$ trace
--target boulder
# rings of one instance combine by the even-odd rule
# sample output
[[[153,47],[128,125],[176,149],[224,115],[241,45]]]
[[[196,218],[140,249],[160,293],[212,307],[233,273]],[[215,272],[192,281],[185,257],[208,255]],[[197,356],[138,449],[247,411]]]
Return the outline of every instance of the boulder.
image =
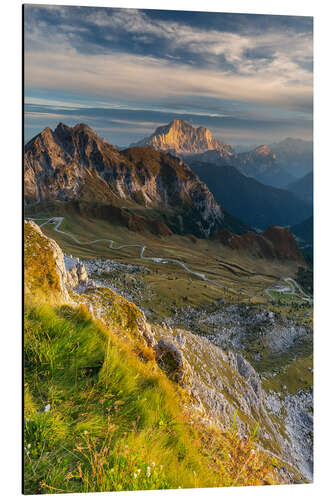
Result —
[[[159,364],[160,368],[164,370],[170,379],[178,383],[182,386],[191,386],[192,372],[190,366],[185,359],[181,351],[173,344],[162,339],[160,339],[154,347],[157,363]]]

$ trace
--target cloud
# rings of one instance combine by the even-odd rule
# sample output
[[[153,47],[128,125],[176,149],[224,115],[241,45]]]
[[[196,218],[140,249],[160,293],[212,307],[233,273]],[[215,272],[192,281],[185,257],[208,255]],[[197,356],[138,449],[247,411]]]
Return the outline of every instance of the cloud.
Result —
[[[35,52],[26,59],[25,83],[28,88],[38,88],[65,89],[72,92],[85,93],[102,97],[128,99],[146,102],[151,98],[159,97],[162,101],[173,96],[189,95],[263,103],[301,111],[311,111],[312,103],[312,80],[304,82],[303,70],[296,71],[294,63],[282,57],[267,68],[254,74],[237,74],[210,69],[198,68],[149,57],[118,53],[105,55],[84,55],[65,50],[59,50],[55,52]],[[289,77],[291,71],[293,79]]]
[[[113,110],[123,105],[128,116],[132,110],[147,116],[150,110],[169,113],[219,119],[228,116],[247,120],[247,127],[256,122],[255,130],[260,128],[258,114],[262,106],[268,110],[263,115],[271,114],[270,122],[276,124],[283,114],[288,129],[287,113],[292,128],[301,114],[301,123],[312,118],[312,18],[296,18],[285,16],[255,16],[218,14],[163,11],[148,11],[129,9],[113,9],[30,5],[25,7],[25,90],[36,99],[39,91],[44,90],[49,102],[51,94],[58,96],[53,103],[47,102],[48,107],[55,106],[60,114],[67,107],[80,108],[94,107]]]
[[[106,54],[113,50],[156,57],[209,66],[214,64],[230,71],[248,74],[256,72],[262,68],[269,69],[270,63],[285,59],[294,61],[293,71],[312,59],[312,30],[306,29],[299,31],[295,20],[295,29],[280,27],[279,16],[260,16],[264,19],[271,19],[270,29],[253,28],[253,21],[257,16],[249,16],[249,27],[247,31],[230,31],[223,29],[213,29],[178,21],[161,19],[152,11],[129,9],[113,9],[63,8],[50,10],[51,12],[62,13],[60,17],[53,18],[53,23],[45,14],[49,7],[35,9],[30,5],[30,16],[27,16],[26,29],[27,43],[39,44],[41,50],[45,50],[45,42],[52,40],[54,46],[59,44],[74,47],[78,52],[91,53],[99,49],[100,53]],[[215,14],[215,18],[220,18],[223,24],[225,14]],[[191,12],[187,18],[191,20]]]

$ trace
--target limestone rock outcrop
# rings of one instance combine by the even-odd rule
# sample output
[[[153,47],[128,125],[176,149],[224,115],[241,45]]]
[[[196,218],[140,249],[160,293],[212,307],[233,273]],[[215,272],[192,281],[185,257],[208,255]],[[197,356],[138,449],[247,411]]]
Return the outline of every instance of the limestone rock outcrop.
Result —
[[[94,282],[89,279],[85,267],[78,258],[74,258],[70,256],[65,256],[57,242],[45,235],[39,226],[33,220],[25,220],[25,286],[28,293],[34,289],[42,281],[46,282],[46,286],[53,288],[56,293],[59,293],[62,299],[68,302],[73,302],[67,290],[74,289],[79,286],[84,287],[94,286]]]
[[[24,220],[24,258],[25,274],[24,283],[26,293],[33,293],[38,290],[45,291],[51,289],[61,297],[64,301],[71,301],[67,289],[67,272],[65,266],[63,252],[57,243],[52,239],[47,237],[33,220]]]
[[[79,258],[74,258],[71,256],[65,255],[64,258],[65,266],[67,274],[66,277],[66,283],[69,287],[74,288],[78,286],[82,286],[86,287],[90,286],[94,286],[94,282],[88,278],[88,275],[84,265]]]

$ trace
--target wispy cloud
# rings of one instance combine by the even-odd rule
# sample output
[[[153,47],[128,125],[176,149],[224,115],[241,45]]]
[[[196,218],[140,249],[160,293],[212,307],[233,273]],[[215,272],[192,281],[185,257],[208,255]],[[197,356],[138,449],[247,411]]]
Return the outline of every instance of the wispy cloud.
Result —
[[[54,101],[48,96],[48,106],[82,108],[101,106],[105,109],[125,108],[143,112],[151,109],[181,113],[191,108],[192,115],[222,118],[232,112],[245,116],[249,106],[263,106],[278,117],[282,112],[294,114],[294,123],[298,113],[312,117],[312,22],[310,18],[292,18],[277,16],[248,16],[201,13],[200,17],[191,14],[127,9],[107,9],[53,6],[27,6],[25,36],[25,84],[30,96],[34,98],[30,103],[41,104],[36,94],[41,88],[57,95],[66,94],[85,96],[84,104],[77,98]]]
[[[188,66],[150,57],[118,53],[105,55],[86,55],[59,50],[55,52],[35,52],[26,67],[25,80],[26,87],[48,87],[54,89],[62,89],[112,98],[129,99],[146,102],[153,97],[163,100],[176,96],[191,95],[265,103],[301,111],[311,111],[312,101],[312,86],[310,80],[305,84],[299,70],[297,77],[294,62],[281,58],[278,65],[276,60],[267,69],[251,74],[238,74]],[[290,71],[294,77],[291,81]]]

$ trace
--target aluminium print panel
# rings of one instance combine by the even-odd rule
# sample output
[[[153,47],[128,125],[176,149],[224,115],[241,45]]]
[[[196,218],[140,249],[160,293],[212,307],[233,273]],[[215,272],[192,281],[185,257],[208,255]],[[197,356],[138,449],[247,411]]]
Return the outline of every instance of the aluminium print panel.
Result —
[[[304,17],[26,4],[24,8],[24,364],[24,494],[120,491],[307,483],[313,482],[313,205],[312,80],[313,18]]]

